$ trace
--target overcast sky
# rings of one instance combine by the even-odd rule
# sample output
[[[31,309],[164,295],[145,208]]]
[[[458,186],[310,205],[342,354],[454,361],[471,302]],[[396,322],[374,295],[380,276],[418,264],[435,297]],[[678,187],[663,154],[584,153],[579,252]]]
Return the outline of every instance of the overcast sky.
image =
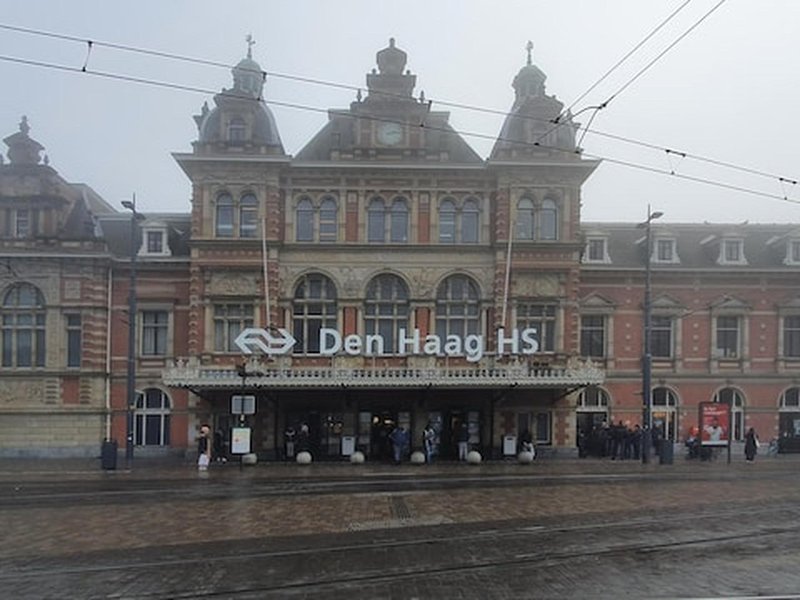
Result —
[[[111,2],[100,0],[4,0],[0,23],[232,64],[246,55],[245,35],[255,36],[253,55],[265,71],[365,87],[365,76],[375,65],[375,55],[393,36],[408,55],[407,68],[417,75],[417,94],[422,90],[437,110],[451,110],[451,124],[460,131],[492,136],[499,132],[502,115],[435,105],[438,99],[506,112],[513,103],[512,79],[525,62],[527,40],[534,41],[534,63],[547,74],[546,91],[569,106],[631,49],[686,1],[625,0],[436,0],[393,2],[372,0],[170,1]],[[590,129],[654,145],[655,150],[588,132],[582,144],[587,154],[795,199],[788,202],[623,166],[606,159],[583,188],[583,221],[642,221],[649,205],[671,222],[800,222],[800,185],[782,184],[777,178],[800,179],[797,111],[800,104],[800,59],[796,39],[800,24],[800,0],[728,0],[595,115]],[[175,90],[1,61],[0,137],[16,132],[21,115],[28,115],[31,136],[45,146],[51,164],[67,181],[87,183],[115,206],[135,192],[143,211],[188,212],[191,186],[170,153],[190,151],[198,132],[192,117],[212,94]],[[93,46],[87,69],[218,91],[232,84],[230,70],[152,57]],[[692,0],[640,50],[573,108],[573,113],[608,99],[720,1]],[[82,68],[87,55],[87,45],[0,29],[0,56]],[[352,91],[269,76],[266,87],[267,100],[327,109],[347,107],[356,94]],[[296,154],[326,122],[326,113],[272,106],[287,153]],[[665,148],[770,174],[764,177],[665,152]],[[493,142],[465,135],[468,142],[485,159]],[[585,111],[575,119],[586,125],[593,111]]]

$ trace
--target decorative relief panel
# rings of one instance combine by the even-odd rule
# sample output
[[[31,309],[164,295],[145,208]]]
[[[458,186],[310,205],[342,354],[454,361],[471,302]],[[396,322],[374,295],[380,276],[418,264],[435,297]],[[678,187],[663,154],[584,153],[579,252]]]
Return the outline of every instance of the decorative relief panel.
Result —
[[[29,381],[23,380],[19,381],[6,381],[0,388],[0,409],[5,408],[35,407],[45,404],[45,389],[44,380]]]
[[[563,292],[560,285],[558,275],[554,274],[542,274],[534,277],[514,280],[512,286],[514,296],[523,297],[550,296],[560,296]]]
[[[257,278],[254,274],[239,273],[233,272],[217,272],[212,273],[206,288],[207,295],[232,296],[254,296],[260,294]]]

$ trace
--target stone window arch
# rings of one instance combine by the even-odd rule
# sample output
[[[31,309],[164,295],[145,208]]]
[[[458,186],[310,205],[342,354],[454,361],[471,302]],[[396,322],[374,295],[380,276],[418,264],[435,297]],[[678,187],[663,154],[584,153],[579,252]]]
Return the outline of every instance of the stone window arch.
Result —
[[[407,285],[399,276],[386,273],[375,277],[368,283],[365,300],[364,312],[365,334],[370,335],[379,335],[383,337],[385,352],[391,354],[396,352],[400,329],[409,330],[409,293]]]
[[[310,198],[304,196],[297,203],[295,211],[295,239],[299,242],[306,242],[313,241],[314,235],[314,209],[313,204]]]
[[[391,208],[390,223],[390,241],[393,243],[408,243],[409,216],[409,211],[407,199],[402,196],[394,197]]]
[[[234,210],[233,199],[229,193],[223,192],[218,195],[216,200],[215,221],[215,233],[217,237],[233,237],[234,229]]]
[[[443,339],[450,335],[456,335],[462,338],[468,334],[478,334],[480,330],[480,300],[479,287],[473,279],[465,275],[458,274],[449,277],[442,281],[437,290],[436,297],[436,334]]]
[[[660,438],[664,439],[677,440],[678,426],[678,398],[674,391],[666,387],[657,387],[652,390],[652,407],[651,420],[653,428],[660,427]]]
[[[310,273],[305,275],[300,279],[295,288],[292,305],[293,334],[297,342],[294,346],[293,353],[304,354],[315,354],[320,352],[320,328],[337,328],[337,288],[331,279],[320,273]]]
[[[550,198],[546,198],[542,203],[539,213],[540,240],[558,240],[558,211],[556,202]]]
[[[519,200],[517,207],[517,216],[516,223],[517,239],[522,240],[533,240],[535,228],[534,211],[534,201],[529,197],[525,196]]]
[[[141,392],[137,392],[134,413],[134,445],[139,446],[170,446],[170,424],[172,404],[168,394],[159,388],[148,388]]]
[[[715,393],[712,399],[713,402],[726,404],[730,405],[732,430],[732,440],[741,441],[744,439],[744,398],[742,393],[735,388],[727,387],[719,390]]]
[[[320,204],[319,215],[319,242],[336,242],[338,237],[338,205],[336,200],[333,196],[327,195],[322,200]]]
[[[258,200],[254,194],[248,192],[241,196],[239,204],[239,238],[255,238],[259,237],[258,224]]]
[[[385,242],[386,238],[385,234],[386,222],[386,208],[384,200],[379,195],[371,199],[368,206],[367,215],[367,238],[368,242],[379,243]]]

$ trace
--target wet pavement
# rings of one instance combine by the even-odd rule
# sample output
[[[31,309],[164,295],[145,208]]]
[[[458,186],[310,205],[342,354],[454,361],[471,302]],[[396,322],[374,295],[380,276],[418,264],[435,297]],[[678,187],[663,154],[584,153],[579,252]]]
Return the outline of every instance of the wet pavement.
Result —
[[[0,545],[0,588],[12,598],[301,598],[322,595],[329,598],[440,598],[733,597],[800,594],[800,456],[761,457],[752,465],[740,459],[702,463],[676,456],[674,465],[602,460],[541,460],[525,466],[510,462],[487,462],[477,466],[453,463],[418,466],[265,463],[243,468],[229,462],[199,474],[191,462],[173,459],[135,459],[131,470],[101,471],[98,460],[10,461],[0,462],[0,530],[6,543]]]

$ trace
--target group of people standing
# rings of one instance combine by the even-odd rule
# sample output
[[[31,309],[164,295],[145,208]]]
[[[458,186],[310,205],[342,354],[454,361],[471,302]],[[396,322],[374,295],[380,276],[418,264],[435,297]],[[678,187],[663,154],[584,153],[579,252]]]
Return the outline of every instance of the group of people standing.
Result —
[[[642,430],[639,424],[632,426],[621,421],[614,425],[604,421],[601,425],[595,425],[588,433],[582,429],[578,431],[578,442],[579,458],[590,456],[599,457],[609,457],[613,460],[618,460],[632,459],[637,460],[641,457],[642,441]],[[660,432],[657,427],[652,431],[654,448],[658,448],[657,444],[660,439]]]

